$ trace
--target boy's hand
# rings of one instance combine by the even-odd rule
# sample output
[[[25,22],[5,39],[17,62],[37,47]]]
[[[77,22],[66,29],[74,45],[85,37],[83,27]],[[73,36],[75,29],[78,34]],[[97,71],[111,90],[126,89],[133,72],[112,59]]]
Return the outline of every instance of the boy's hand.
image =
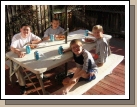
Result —
[[[95,36],[90,32],[87,33],[91,36]]]
[[[33,40],[29,43],[32,44],[37,44],[43,41],[42,40],[42,39],[39,40],[38,38],[37,40]]]
[[[21,58],[25,56],[24,52],[20,51],[17,52],[19,53],[17,53],[19,58]]]
[[[11,51],[12,51],[17,54],[19,58],[21,58],[25,56],[25,55],[26,54],[18,49],[11,47]]]
[[[43,41],[49,40],[50,39],[49,35],[48,37],[43,37]]]

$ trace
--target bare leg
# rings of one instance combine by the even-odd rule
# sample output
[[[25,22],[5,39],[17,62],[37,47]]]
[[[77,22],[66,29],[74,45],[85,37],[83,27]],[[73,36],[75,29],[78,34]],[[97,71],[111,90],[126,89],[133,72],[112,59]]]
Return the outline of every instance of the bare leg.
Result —
[[[69,79],[69,82],[68,81],[68,79],[67,79],[63,81],[67,81],[68,83],[66,84],[64,85],[65,86],[60,89],[52,93],[54,95],[63,95],[67,94],[72,87],[78,82],[79,78],[80,78],[79,73],[83,73],[79,71],[82,69],[80,68],[78,68],[75,72],[75,73],[72,79]]]
[[[73,86],[77,83],[79,78],[78,78],[76,82],[74,83],[70,83],[66,85],[60,89],[52,93],[52,95],[66,95]]]
[[[62,83],[63,83],[64,87],[65,85],[71,83],[69,82],[73,80],[72,79],[68,77],[64,79]],[[82,68],[77,68],[74,73],[73,78],[78,74],[81,69]]]
[[[62,83],[64,86],[68,84],[69,84],[69,82],[71,78],[68,77],[64,79]]]

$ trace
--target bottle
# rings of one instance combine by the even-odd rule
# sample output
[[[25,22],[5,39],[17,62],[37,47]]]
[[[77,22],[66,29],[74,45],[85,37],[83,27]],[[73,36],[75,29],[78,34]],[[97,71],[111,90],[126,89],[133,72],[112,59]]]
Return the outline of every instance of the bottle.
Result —
[[[35,51],[34,54],[35,59],[38,60],[39,60],[39,52],[37,51]]]
[[[29,54],[31,50],[30,46],[28,44],[26,47],[26,53]]]

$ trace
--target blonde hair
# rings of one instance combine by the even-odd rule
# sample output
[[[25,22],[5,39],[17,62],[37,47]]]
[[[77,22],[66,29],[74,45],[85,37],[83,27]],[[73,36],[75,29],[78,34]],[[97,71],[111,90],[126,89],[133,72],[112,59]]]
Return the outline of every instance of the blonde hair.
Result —
[[[103,32],[103,27],[100,25],[95,25],[94,27],[93,25],[92,31],[95,30],[100,30],[98,31]]]
[[[82,42],[78,39],[73,39],[70,43],[70,49],[72,45],[75,44],[80,44],[78,45],[82,46]]]

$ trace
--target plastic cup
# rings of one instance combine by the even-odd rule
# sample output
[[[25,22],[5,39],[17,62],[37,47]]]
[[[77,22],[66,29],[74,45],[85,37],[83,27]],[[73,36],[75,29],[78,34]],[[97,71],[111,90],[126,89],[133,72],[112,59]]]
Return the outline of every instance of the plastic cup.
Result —
[[[53,42],[54,40],[54,34],[50,34],[50,41]]]
[[[88,36],[88,31],[90,30],[85,30],[85,36]]]

